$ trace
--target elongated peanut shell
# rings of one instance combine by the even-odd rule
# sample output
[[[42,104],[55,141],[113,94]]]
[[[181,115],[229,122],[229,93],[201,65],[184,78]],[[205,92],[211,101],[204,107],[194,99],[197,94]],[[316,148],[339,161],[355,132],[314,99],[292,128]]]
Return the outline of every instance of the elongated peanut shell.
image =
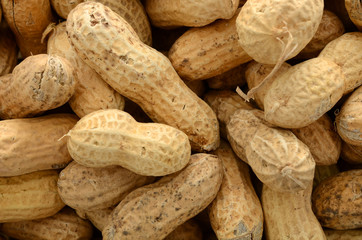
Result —
[[[340,154],[341,150],[341,139],[338,134],[334,129],[334,126],[332,121],[328,115],[325,114],[317,120],[313,122],[305,127],[291,130],[301,141],[307,145],[317,165],[329,165],[337,163],[339,159]]]
[[[221,141],[220,147],[212,153],[216,154],[223,162],[224,170],[224,176],[222,184],[218,193],[211,205],[209,210],[209,214],[211,225],[218,238],[223,240],[240,239],[261,239],[263,234],[263,213],[260,202],[253,187],[250,177],[248,165],[240,160],[235,154],[228,143],[224,141]]]
[[[248,0],[241,9],[236,21],[236,27],[239,37],[240,44],[247,54],[252,57],[255,61],[266,64],[276,64],[282,55],[286,60],[295,56],[305,47],[312,38],[317,30],[322,18],[323,10],[323,0],[292,0],[288,1],[282,0]]]
[[[349,93],[362,84],[362,66],[358,63],[362,62],[362,32],[348,32],[328,43],[318,56],[321,57],[326,58],[338,64],[341,68],[345,78],[345,87],[344,94]]]
[[[16,66],[17,62],[18,52],[18,48],[13,34],[9,29],[2,26],[0,26],[0,53],[1,51],[0,58],[0,76],[7,74],[12,72],[13,68]],[[0,18],[1,20],[1,15]]]
[[[43,32],[50,23],[55,21],[55,17],[53,14],[49,0],[0,0],[3,8],[4,18],[9,25],[16,38],[16,41],[23,58],[33,55],[42,54],[46,53],[46,42],[41,42]]]
[[[362,189],[362,169],[358,169],[354,170],[345,171],[326,179],[319,184],[314,191],[312,197],[313,210],[322,226],[339,230],[362,228],[362,197],[361,193]]]
[[[156,123],[138,123],[128,113],[115,109],[109,109],[107,110],[100,110],[89,114],[82,118],[73,128],[69,133],[68,146],[69,153],[76,162],[89,167],[104,167],[114,165],[119,165],[136,173],[141,175],[154,176],[163,176],[181,170],[189,161],[191,150],[187,136],[181,131],[168,125]]]
[[[344,1],[346,9],[351,20],[360,31],[362,31],[362,6],[361,1],[357,0],[346,0]]]
[[[154,240],[163,239],[180,225],[196,215],[208,206],[215,197],[221,185],[223,173],[221,160],[214,155],[201,153],[192,155],[190,162],[182,171],[163,177],[157,182],[137,189],[129,194],[114,210],[111,217],[111,222],[103,229],[102,234],[104,240],[110,240],[126,239],[139,240],[143,239]]]
[[[177,72],[182,78],[192,80],[202,80],[219,75],[239,65],[252,60],[240,46],[238,42],[238,36],[235,25],[236,15],[234,17],[228,20],[221,20],[201,28],[191,28],[175,41],[170,50],[168,56],[173,66]]]
[[[327,59],[318,57],[303,62],[293,66],[275,79],[266,94],[264,100],[265,119],[275,125],[285,128],[299,128],[307,126],[319,118],[333,107],[342,96],[345,88],[345,79],[340,67],[335,63]]]
[[[96,168],[86,167],[72,161],[65,169],[63,169],[60,173],[57,185],[58,185],[58,192],[64,203],[73,208],[88,211],[92,211],[111,207],[119,203],[128,193],[137,188],[146,184],[153,182],[154,178],[139,175],[119,166],[113,166],[101,168]]]
[[[76,84],[73,73],[73,66],[65,59],[55,55],[40,54],[28,57],[16,66],[13,71],[11,79],[4,79],[0,77],[0,84],[5,87],[0,88],[0,117],[4,119],[14,118],[31,117],[44,112],[44,111],[56,108],[66,103],[74,93]]]
[[[117,109],[124,110],[125,101],[123,97],[106,83],[101,77],[80,58],[70,44],[68,38],[66,31],[66,21],[59,24],[54,28],[52,33],[49,37],[47,44],[47,50],[48,54],[62,57],[68,60],[76,70],[75,78],[77,83],[73,96],[69,99],[69,103],[72,109],[80,118],[94,111],[102,109]]]
[[[145,0],[145,6],[147,13],[151,19],[152,25],[163,28],[169,28],[181,26],[199,27],[204,26],[218,19],[228,19],[233,16],[238,6],[239,1],[233,0],[208,0],[204,1],[176,0],[172,1],[162,0]]]
[[[314,214],[312,210],[311,201],[312,185],[310,184],[308,188],[303,191],[287,193],[287,192],[282,193],[274,191],[265,185],[263,187],[261,199],[265,220],[265,234],[266,238],[272,240],[289,239],[322,240],[326,239],[325,235],[321,226]]]
[[[336,118],[336,122],[337,130],[342,139],[349,144],[358,146],[362,146],[362,86],[359,86],[349,97],[342,106],[341,109]]]
[[[291,131],[269,126],[263,123],[263,120],[256,115],[262,113],[255,110],[247,110],[239,109],[231,117],[227,127],[227,132],[229,141],[235,153],[244,161],[249,164],[260,181],[275,191],[283,191],[293,192],[305,189],[312,181],[314,176],[315,162],[307,146],[298,139]]]
[[[51,240],[55,239],[60,240],[76,240],[80,239],[84,240],[88,240],[92,239],[93,232],[92,225],[88,221],[84,220],[77,216],[75,212],[70,207],[65,207],[53,216],[48,217],[36,220],[31,220],[7,223],[4,223],[1,227],[0,225],[0,230],[9,236],[21,240]]]
[[[34,118],[12,119],[0,121],[0,176],[14,176],[42,170],[63,168],[71,161],[71,157],[67,149],[67,143],[66,139],[61,139],[76,123],[79,119],[73,114],[53,114]]]
[[[7,222],[14,222],[26,220],[30,220],[43,218],[51,216],[55,214],[66,205],[61,200],[57,190],[58,173],[54,170],[46,170],[13,177],[0,177],[0,223]]]
[[[99,73],[105,81],[121,94],[138,104],[154,121],[171,125],[185,132],[189,138],[193,149],[200,151],[209,151],[217,148],[219,141],[219,132],[217,119],[211,108],[186,86],[176,73],[168,59],[161,53],[142,43],[130,25],[107,7],[99,3],[86,2],[80,4],[68,15],[67,26],[68,35],[77,52],[85,61],[89,65]]]

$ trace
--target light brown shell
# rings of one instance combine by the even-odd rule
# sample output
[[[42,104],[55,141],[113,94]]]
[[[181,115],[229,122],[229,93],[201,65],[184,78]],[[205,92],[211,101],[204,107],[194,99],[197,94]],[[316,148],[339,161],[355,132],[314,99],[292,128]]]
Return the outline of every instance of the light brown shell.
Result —
[[[49,0],[19,0],[15,1],[7,0],[1,0],[4,18],[9,25],[16,38],[16,41],[23,58],[33,55],[44,53],[46,53],[46,42],[41,42],[43,32],[50,23],[55,21],[55,17],[53,14]]]
[[[266,64],[276,64],[281,56],[286,50],[288,54],[287,60],[297,55],[308,43],[313,37],[318,28],[322,17],[324,4],[322,0],[248,0],[241,9],[236,21],[236,27],[239,37],[239,43],[248,55],[258,62]],[[290,46],[285,49],[287,45],[290,40]]]
[[[34,118],[13,119],[0,121],[0,176],[15,176],[42,170],[63,168],[71,161],[71,157],[68,152],[66,139],[61,139],[76,123],[78,120],[77,116],[73,114],[53,114]]]
[[[58,172],[54,170],[46,170],[44,171],[39,171],[19,176],[9,177],[0,177],[0,223],[7,222],[14,222],[44,218],[55,214],[65,206],[60,197],[57,191]]]
[[[276,192],[264,185],[263,187],[261,199],[265,220],[265,233],[266,239],[274,240],[289,239],[327,240],[322,228],[312,210],[311,202],[312,184],[310,184],[306,190],[302,191],[288,193],[286,192],[282,193]]]
[[[311,40],[301,51],[295,58],[300,59],[307,59],[317,57],[321,51],[328,43],[337,38],[341,36],[345,31],[344,26],[340,19],[339,19],[337,15],[330,11],[324,9],[322,18],[318,28],[316,32]]]
[[[351,20],[360,31],[362,31],[362,5],[360,0],[346,0],[344,1],[346,9]]]
[[[319,184],[314,191],[312,197],[313,210],[322,226],[338,230],[355,229],[362,227],[362,197],[361,193],[362,189],[362,169],[358,169],[354,170],[345,171],[326,179]]]
[[[189,219],[189,220],[179,226],[167,236],[164,240],[203,240],[203,233],[201,228],[198,223],[194,220],[193,219]]]
[[[341,67],[343,75],[345,76],[345,87],[344,94],[349,93],[362,84],[362,67],[360,63],[362,60],[362,32],[348,32],[335,39],[326,45],[319,55],[319,57],[323,57],[335,62]]]
[[[246,109],[250,110],[254,108],[250,103],[244,101],[236,92],[229,90],[209,90],[204,97],[205,102],[209,104],[212,109],[216,114],[219,122],[221,136],[225,139],[227,139],[226,129],[226,125],[229,121],[230,117],[236,110],[241,109]]]
[[[184,0],[175,0],[171,1],[163,0],[146,0],[144,4],[148,15],[151,20],[153,26],[164,28],[169,28],[181,26],[198,27],[207,25],[218,19],[230,19],[234,15],[239,3],[237,0],[206,0],[202,1]]]
[[[208,79],[206,79],[207,84],[211,89],[224,90],[235,90],[237,86],[241,87],[242,86],[246,83],[245,77],[244,77],[247,64],[240,64],[240,65],[233,68],[225,72],[215,76]],[[199,81],[195,81],[193,82],[197,82]]]
[[[191,28],[178,38],[172,46],[169,52],[168,56],[173,66],[177,72],[182,78],[190,80],[202,80],[216,76],[251,60],[252,60],[240,46],[238,42],[238,36],[235,25],[236,15],[234,17],[228,20],[220,20],[206,26],[199,28]]]
[[[291,130],[301,141],[307,145],[317,165],[330,165],[338,162],[341,151],[341,139],[335,129],[333,122],[327,114],[325,114],[317,120],[310,124],[305,127]]]
[[[250,61],[252,62],[248,63],[245,72],[245,78],[249,89],[251,89],[259,85],[264,79],[266,77],[270,74],[274,67],[274,65],[266,64],[259,63],[255,61]],[[263,110],[264,108],[264,99],[266,94],[274,80],[288,69],[292,66],[291,65],[285,62],[280,66],[280,67],[276,73],[272,76],[270,80],[265,83],[265,85],[256,92],[255,91],[254,99],[259,108]]]
[[[59,107],[67,102],[73,94],[75,90],[76,84],[72,65],[65,59],[55,55],[40,54],[28,57],[16,66],[13,71],[11,79],[0,77],[0,84],[4,86],[0,91],[0,118],[6,119],[13,118],[32,117],[42,113],[47,110],[53,109]]]
[[[271,123],[284,128],[300,128],[308,125],[315,121],[332,108],[343,95],[345,87],[345,78],[340,67],[335,63],[327,59],[318,57],[318,58],[309,59],[290,68],[275,79],[266,94],[264,100],[265,119]]]
[[[11,237],[21,240],[51,240],[55,239],[60,240],[88,240],[92,239],[93,232],[92,225],[88,221],[80,219],[72,209],[65,207],[53,216],[48,217],[36,220],[20,221],[19,222],[5,223],[0,226],[0,231],[1,231]]]
[[[263,123],[263,119],[258,118],[263,113],[258,110],[247,110],[239,109],[231,116],[227,126],[227,131],[229,142],[237,156],[250,165],[259,180],[275,191],[286,192],[295,192],[305,189],[313,181],[315,165],[315,162],[307,146],[296,137],[291,131],[269,126]]]
[[[139,123],[134,120],[131,115],[123,111],[115,109],[108,109],[93,112],[82,118],[68,133],[68,150],[73,159],[77,162],[85,166],[92,167],[104,167],[114,165],[118,165],[123,167],[140,175],[155,176],[163,176],[180,170],[186,166],[189,161],[191,153],[190,143],[186,135],[181,131],[173,127],[164,124],[154,123]]]
[[[88,219],[98,230],[102,231],[105,226],[107,225],[109,220],[110,220],[110,216],[114,208],[113,206],[109,208],[108,208],[91,211],[85,211],[77,209],[76,211],[77,215],[81,217],[81,218]]]
[[[221,185],[223,174],[223,169],[221,160],[214,155],[199,153],[191,156],[190,163],[182,171],[163,177],[157,182],[137,189],[130,193],[115,209],[112,214],[110,223],[102,231],[103,240],[126,240],[130,239],[135,240],[139,240],[143,239],[154,240],[163,239],[180,225],[192,218],[208,206],[215,197]]]
[[[161,53],[142,43],[129,24],[110,9],[99,3],[91,2],[80,3],[68,16],[67,25],[68,35],[77,52],[85,61],[89,65],[99,73],[105,81],[121,94],[138,104],[155,122],[164,123],[180,129],[188,135],[193,149],[197,151],[209,151],[217,148],[219,141],[219,131],[217,119],[210,107],[185,85],[176,72],[167,58]]]
[[[362,86],[359,86],[348,98],[344,103],[341,108],[336,118],[335,123],[336,121],[337,130],[342,139],[349,144],[358,146],[362,147]]]
[[[209,207],[209,214],[211,225],[219,240],[229,240],[236,239],[245,240],[250,239],[257,240],[262,238],[263,232],[263,213],[259,199],[256,194],[250,178],[249,169],[248,165],[244,163],[235,155],[230,146],[226,141],[221,141],[220,147],[212,153],[216,154],[223,162],[224,170],[224,176],[222,184],[216,197]]]
[[[360,240],[360,239],[362,235],[362,229],[348,230],[338,230],[328,229],[324,229],[324,232],[327,238],[327,240]]]
[[[64,19],[67,19],[67,17],[70,11],[78,5],[80,3],[85,1],[83,0],[50,0],[50,3],[52,7],[59,16]]]
[[[66,21],[56,25],[49,37],[47,44],[47,50],[48,54],[62,57],[68,60],[74,68],[77,73],[73,75],[77,83],[74,94],[69,100],[69,104],[73,110],[80,118],[94,111],[102,109],[117,109],[124,110],[125,101],[123,97],[106,83],[102,78],[79,57],[69,42],[66,30]]]
[[[16,65],[18,61],[17,62],[18,52],[18,48],[13,34],[9,29],[2,26],[0,26],[0,53],[1,51],[0,58],[0,76],[11,73],[13,69]],[[1,13],[0,15],[0,20],[1,18]]]
[[[129,193],[133,190],[139,187],[154,182],[154,177],[141,176],[119,166],[113,166],[101,168],[94,168],[83,166],[75,162],[73,162],[60,172],[57,185],[59,194],[63,202],[74,209],[80,209],[86,211],[93,211],[106,208],[111,207],[117,204]]]

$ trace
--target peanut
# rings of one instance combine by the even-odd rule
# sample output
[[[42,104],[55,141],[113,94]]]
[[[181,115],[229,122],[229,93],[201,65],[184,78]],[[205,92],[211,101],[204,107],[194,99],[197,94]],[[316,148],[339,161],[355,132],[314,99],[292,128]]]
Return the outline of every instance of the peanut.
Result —
[[[344,1],[346,9],[351,20],[356,26],[361,32],[362,30],[362,10],[362,6],[361,1],[355,0],[346,0]]]

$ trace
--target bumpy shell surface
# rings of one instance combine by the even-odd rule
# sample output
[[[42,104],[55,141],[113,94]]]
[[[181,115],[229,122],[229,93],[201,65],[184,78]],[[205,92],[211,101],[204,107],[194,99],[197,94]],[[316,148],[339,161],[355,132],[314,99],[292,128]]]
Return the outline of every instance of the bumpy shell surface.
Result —
[[[134,120],[131,115],[123,111],[115,109],[110,109],[106,110],[100,110],[89,114],[82,118],[73,128],[69,133],[68,146],[69,153],[76,162],[89,167],[104,167],[114,165],[119,165],[136,173],[141,175],[156,176],[163,176],[181,170],[189,161],[191,150],[187,136],[181,131],[173,127],[164,124],[154,123],[139,123]]]
[[[63,168],[71,161],[71,157],[67,149],[67,142],[65,138],[61,139],[76,123],[78,120],[77,116],[73,114],[53,114],[34,118],[12,119],[0,121],[0,176],[15,176],[42,170]]]
[[[56,108],[66,103],[74,93],[76,84],[74,77],[74,70],[71,64],[65,59],[55,55],[40,54],[28,57],[14,68],[11,79],[0,77],[0,85],[5,86],[0,89],[0,117],[4,119],[28,117],[32,117],[45,111]]]
[[[64,169],[60,173],[57,185],[58,185],[58,192],[64,203],[73,208],[88,211],[92,211],[111,207],[117,204],[130,192],[140,186],[153,182],[154,178],[139,175],[119,166],[113,166],[101,168],[92,168],[81,165],[75,162],[72,162]]]
[[[265,234],[266,238],[271,240],[292,239],[324,240],[326,239],[325,235],[321,226],[314,214],[312,210],[311,201],[312,185],[309,185],[306,190],[292,193],[284,193],[276,192],[264,185],[263,187],[261,199],[265,220]]]
[[[342,139],[349,144],[358,146],[362,147],[362,85],[356,89],[343,105],[339,113],[336,118],[336,124],[338,132]]]
[[[169,124],[185,132],[189,137],[193,149],[200,151],[209,151],[217,148],[219,141],[219,131],[217,119],[211,108],[186,86],[177,74],[166,56],[141,42],[131,26],[110,9],[99,3],[86,2],[80,4],[68,15],[67,26],[68,35],[78,54],[109,84],[120,93],[136,103],[156,122]]]
[[[321,57],[326,58],[336,63],[341,67],[343,75],[345,76],[345,87],[344,94],[349,93],[362,84],[362,67],[360,63],[362,62],[362,32],[348,32],[328,43],[318,56]]]
[[[239,37],[239,43],[248,55],[252,57],[255,61],[266,64],[276,64],[281,55],[284,54],[284,49],[288,54],[288,59],[297,55],[308,43],[312,38],[317,30],[322,18],[324,5],[323,0],[261,0],[248,0],[241,9],[236,21],[236,25]],[[288,41],[290,41],[290,46],[286,49]]]
[[[362,228],[362,198],[361,194],[362,188],[362,172],[361,168],[356,170],[351,170],[342,172],[326,179],[319,184],[314,191],[312,197],[313,210],[322,226],[325,227],[340,230]]]
[[[92,239],[93,229],[91,224],[87,221],[80,218],[76,214],[71,208],[65,207],[57,213],[55,215],[37,220],[19,221],[20,222],[5,223],[0,227],[0,231],[1,231],[11,237],[21,240],[51,240],[55,239],[60,240],[88,240]]]
[[[214,155],[200,153],[192,155],[189,165],[179,172],[163,177],[157,182],[137,189],[129,194],[115,209],[112,214],[111,221],[104,229],[102,233],[104,240],[129,240],[139,240],[143,239],[156,240],[164,238],[179,226],[199,213],[208,206],[215,197],[221,185],[223,174],[222,164],[221,160]]]
[[[5,222],[16,222],[26,220],[30,220],[43,218],[51,216],[55,214],[65,206],[60,197],[57,191],[58,172],[54,170],[47,170],[11,177],[0,177],[0,223]]]
[[[239,1],[235,0],[206,0],[202,1],[184,0],[175,0],[171,1],[163,0],[145,0],[145,7],[153,25],[158,27],[162,27],[166,28],[182,26],[199,27],[204,26],[220,18],[225,19],[231,18],[234,14],[238,6]]]
[[[344,3],[350,19],[356,26],[361,32],[362,30],[362,4],[360,0],[345,0]]]
[[[48,54],[60,56],[68,60],[76,70],[76,74],[73,75],[76,79],[77,83],[73,96],[69,99],[69,103],[72,109],[80,118],[94,111],[102,109],[117,109],[124,110],[125,99],[105,82],[101,77],[80,58],[70,44],[68,38],[66,31],[66,21],[57,25],[54,29],[48,40],[47,47]]]
[[[213,152],[223,161],[224,169],[224,176],[222,184],[216,197],[210,206],[209,214],[211,225],[218,238],[224,240],[238,239],[243,240],[250,239],[261,240],[263,233],[263,213],[259,199],[256,194],[251,181],[249,171],[248,165],[242,162],[235,154],[228,143],[224,141],[221,141],[220,147]]]
[[[220,20],[201,28],[191,28],[175,41],[170,50],[168,56],[173,66],[177,72],[182,78],[192,80],[201,80],[216,76],[253,59],[239,46],[238,37],[235,24],[236,16],[228,20]]]
[[[327,59],[318,57],[303,62],[293,66],[275,79],[266,94],[264,100],[265,119],[275,125],[285,128],[299,128],[307,126],[319,118],[333,107],[342,96],[345,88],[345,78],[340,67],[335,63]]]

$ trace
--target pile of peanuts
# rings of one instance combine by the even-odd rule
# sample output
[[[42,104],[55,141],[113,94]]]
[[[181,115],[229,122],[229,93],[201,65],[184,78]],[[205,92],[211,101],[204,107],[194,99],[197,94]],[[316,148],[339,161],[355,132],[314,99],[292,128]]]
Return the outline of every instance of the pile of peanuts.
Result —
[[[0,0],[0,240],[58,240],[93,239],[116,240],[252,240],[331,239],[353,240],[362,238],[362,6],[360,0],[207,0],[203,1],[167,0]]]

